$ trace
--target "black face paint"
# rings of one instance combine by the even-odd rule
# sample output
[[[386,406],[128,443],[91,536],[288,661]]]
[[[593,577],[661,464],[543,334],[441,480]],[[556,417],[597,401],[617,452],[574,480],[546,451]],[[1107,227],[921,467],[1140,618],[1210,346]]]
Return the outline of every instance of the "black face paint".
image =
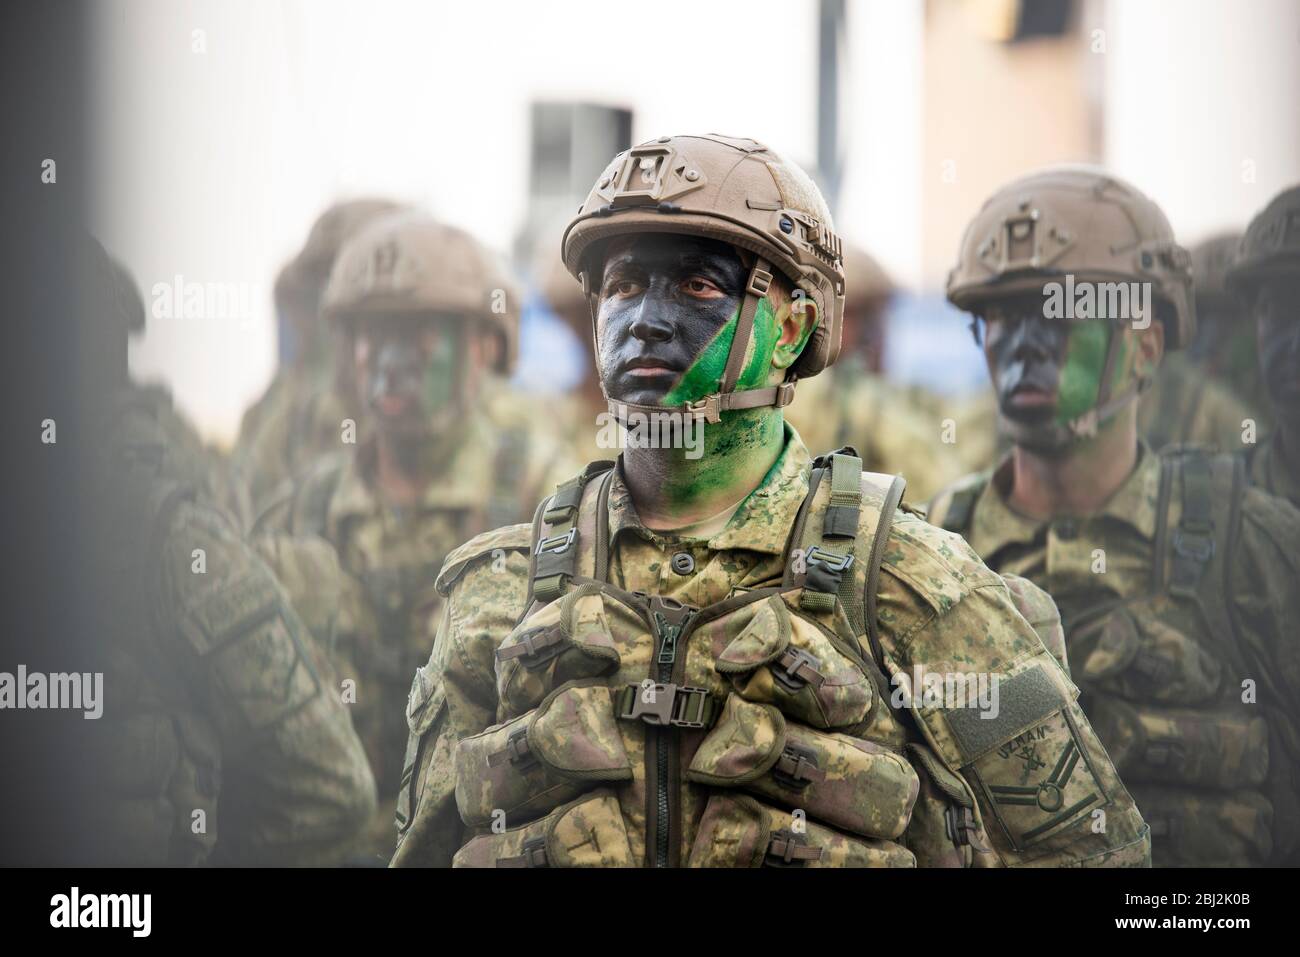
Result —
[[[656,405],[681,382],[694,377],[712,380],[701,384],[701,396],[716,387],[734,331],[733,318],[738,314],[746,271],[734,248],[722,242],[677,235],[645,234],[612,249],[606,258],[600,296],[598,333],[600,374],[610,399]]]
[[[1044,318],[1042,297],[1026,297],[987,306],[981,315],[984,327],[985,352],[1001,413],[1014,421],[1029,425],[1043,424],[1053,419],[1069,338],[1069,324],[1061,320]]]
[[[454,413],[460,376],[459,366],[464,360],[458,323],[453,320],[436,322],[411,316],[373,318],[363,324],[356,334],[365,360],[357,376],[362,400],[381,430],[393,433],[416,435],[438,430],[443,418]]]
[[[1295,423],[1300,417],[1300,277],[1264,280],[1255,298],[1253,309],[1257,325],[1260,370],[1265,387],[1278,418]]]

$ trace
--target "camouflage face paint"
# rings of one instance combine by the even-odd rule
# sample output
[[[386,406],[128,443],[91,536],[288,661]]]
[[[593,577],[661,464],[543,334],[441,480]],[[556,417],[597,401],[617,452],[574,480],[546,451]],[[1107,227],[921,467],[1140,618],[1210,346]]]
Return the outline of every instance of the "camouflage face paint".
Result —
[[[1096,406],[1111,335],[1123,333],[1112,328],[1106,320],[1091,319],[1069,323],[1065,360],[1061,368],[1058,383],[1055,416],[1056,421],[1063,425],[1083,415]],[[1120,346],[1122,351],[1116,364],[1115,376],[1122,376],[1127,362],[1127,339],[1121,339]]]
[[[358,373],[362,395],[382,431],[409,434],[421,433],[444,424],[443,419],[456,410],[465,357],[462,346],[463,332],[458,321],[447,319],[432,320],[409,316],[373,317],[358,328],[359,355],[365,358]]]

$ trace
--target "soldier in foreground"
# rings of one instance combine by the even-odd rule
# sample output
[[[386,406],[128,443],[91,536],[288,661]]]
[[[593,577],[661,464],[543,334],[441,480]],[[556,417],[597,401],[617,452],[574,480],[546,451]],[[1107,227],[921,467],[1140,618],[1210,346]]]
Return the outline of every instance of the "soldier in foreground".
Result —
[[[1264,442],[1246,451],[1250,482],[1300,506],[1300,184],[1283,191],[1251,221],[1228,278],[1233,289],[1240,295],[1255,323],[1260,377],[1273,409],[1275,426]]]
[[[1225,277],[1239,236],[1225,235],[1205,240],[1190,251],[1196,310],[1196,339],[1178,351],[1165,357],[1154,380],[1138,401],[1138,432],[1153,449],[1160,450],[1170,445],[1196,445],[1222,452],[1242,451],[1244,431],[1250,421],[1261,427],[1259,395],[1254,387],[1255,337],[1244,329],[1247,324],[1240,303],[1227,291]]]
[[[400,843],[393,864],[519,867],[616,866],[917,866],[1145,864],[1149,851],[1146,827],[1074,699],[1075,688],[1016,607],[1006,585],[959,538],[928,525],[900,503],[903,481],[864,472],[850,449],[814,461],[782,416],[798,378],[816,375],[837,358],[845,290],[841,253],[826,204],[806,174],[754,140],[681,135],[644,144],[614,157],[563,236],[563,261],[588,291],[596,319],[595,355],[610,408],[631,427],[639,416],[703,430],[703,452],[630,442],[618,463],[594,462],[539,506],[532,524],[509,526],[472,539],[447,557],[435,585],[446,598],[432,655],[413,683],[407,713],[411,733],[399,802]],[[1001,674],[998,711],[923,693],[922,683],[958,668],[974,677]]]
[[[912,393],[889,382],[882,373],[887,306],[895,287],[881,266],[865,250],[846,244],[844,255],[847,288],[841,354],[829,371],[801,385],[785,416],[809,449],[830,449],[851,445],[860,452],[866,470],[901,474],[907,480],[910,493],[920,499],[927,498],[963,472],[950,444],[941,442],[941,418],[929,410],[938,400],[920,402]]]
[[[320,316],[322,298],[333,264],[343,244],[370,222],[401,209],[398,203],[380,199],[359,199],[337,203],[326,210],[313,225],[301,252],[281,270],[275,284],[276,310],[283,325],[282,332],[292,338],[291,360],[279,368],[263,396],[245,412],[233,459],[250,501],[250,519],[256,518],[282,482],[305,471],[314,461],[343,448],[343,420],[357,420],[361,413],[354,400],[348,357],[341,356],[334,328]]]
[[[109,628],[102,645],[108,704],[103,719],[90,725],[92,765],[103,788],[87,804],[100,842],[87,850],[90,863],[108,865],[317,865],[335,863],[375,810],[375,784],[346,710],[333,693],[333,677],[283,587],[241,537],[234,519],[209,498],[200,478],[208,460],[176,440],[175,414],[126,383],[106,413],[96,561],[109,577],[98,619]],[[128,276],[95,245],[87,251],[91,273],[124,349],[127,329],[142,319],[141,301]]]
[[[1300,680],[1294,624],[1300,617],[1300,513],[1288,503],[1247,486],[1240,457],[1194,451],[1154,454],[1137,432],[1135,399],[1155,374],[1164,350],[1183,347],[1195,332],[1190,263],[1158,206],[1130,185],[1095,169],[1063,168],[1033,174],[1008,184],[989,199],[968,228],[947,286],[950,301],[973,314],[1013,450],[995,469],[964,479],[936,497],[929,520],[963,535],[994,570],[1021,574],[1050,592],[1061,609],[1072,672],[1084,693],[1083,704],[1151,827],[1155,865],[1243,866],[1285,862],[1295,854],[1297,837],[1297,705]],[[1084,311],[1079,297],[1072,319],[1053,306],[1065,284],[1101,303],[1107,284],[1133,283],[1131,310]]]
[[[494,372],[508,373],[514,358],[518,319],[515,291],[492,256],[466,233],[407,210],[377,220],[346,244],[337,258],[322,304],[327,320],[335,322],[352,361],[357,404],[367,410],[355,454],[345,450],[323,459],[269,504],[254,529],[258,539],[272,531],[321,536],[333,544],[344,572],[334,650],[345,696],[386,800],[371,824],[362,857],[371,864],[388,860],[394,843],[392,795],[397,791],[406,737],[402,706],[414,672],[428,658],[439,597],[432,584],[444,557],[460,541],[494,525],[525,519],[549,480],[558,453],[540,434],[497,428],[483,410]]]

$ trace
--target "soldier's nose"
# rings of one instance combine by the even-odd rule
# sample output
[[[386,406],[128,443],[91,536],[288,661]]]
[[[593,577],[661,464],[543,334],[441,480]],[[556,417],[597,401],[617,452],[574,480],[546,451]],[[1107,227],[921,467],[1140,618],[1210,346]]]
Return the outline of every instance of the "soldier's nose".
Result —
[[[673,335],[672,325],[665,321],[662,315],[661,304],[649,296],[645,296],[637,307],[637,313],[630,327],[631,335],[644,342],[662,342],[670,340]]]

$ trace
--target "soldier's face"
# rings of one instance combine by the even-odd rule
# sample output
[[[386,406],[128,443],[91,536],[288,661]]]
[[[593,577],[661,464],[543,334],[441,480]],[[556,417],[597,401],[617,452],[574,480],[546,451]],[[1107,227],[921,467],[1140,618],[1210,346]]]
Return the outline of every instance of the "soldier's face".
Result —
[[[1282,419],[1293,422],[1300,418],[1300,275],[1266,280],[1262,283],[1254,301],[1253,311],[1256,319],[1260,369],[1264,383],[1277,415]]]
[[[421,317],[385,315],[369,315],[357,323],[353,337],[353,372],[359,398],[382,431],[403,434],[422,434],[456,410],[458,394],[471,359],[466,353],[464,322],[451,317]]]
[[[647,234],[611,243],[605,259],[598,311],[599,370],[609,398],[641,404],[673,404],[697,399],[717,389],[735,328],[747,272],[736,251],[726,243],[675,235]]]

